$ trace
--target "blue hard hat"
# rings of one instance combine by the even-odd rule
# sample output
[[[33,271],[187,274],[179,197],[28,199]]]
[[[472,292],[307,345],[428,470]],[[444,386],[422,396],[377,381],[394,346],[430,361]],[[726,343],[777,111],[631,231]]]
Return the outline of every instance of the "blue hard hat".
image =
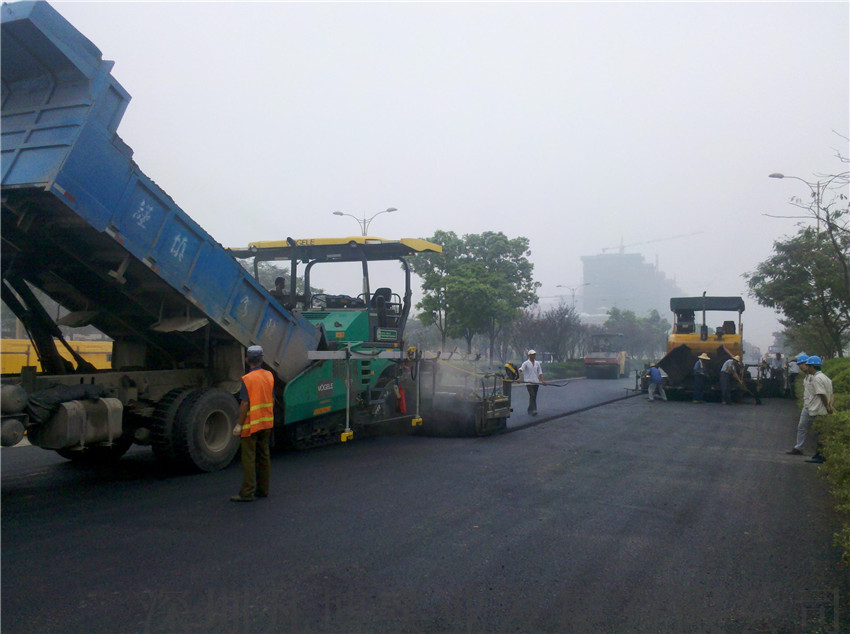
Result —
[[[807,362],[809,358],[808,356],[804,354],[799,354],[796,359],[796,363],[807,363]]]
[[[822,365],[822,361],[820,357],[818,356],[810,356],[806,362],[809,365]]]

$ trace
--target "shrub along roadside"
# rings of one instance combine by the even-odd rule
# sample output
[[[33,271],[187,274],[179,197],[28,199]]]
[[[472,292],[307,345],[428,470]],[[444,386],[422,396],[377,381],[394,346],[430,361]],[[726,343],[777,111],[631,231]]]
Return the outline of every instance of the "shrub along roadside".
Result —
[[[835,507],[841,520],[841,528],[835,536],[837,545],[842,549],[845,562],[850,562],[850,359],[843,358],[824,361],[823,371],[833,381],[836,413],[818,418],[815,431],[819,433],[821,452],[826,460],[818,470],[829,482],[835,501]]]

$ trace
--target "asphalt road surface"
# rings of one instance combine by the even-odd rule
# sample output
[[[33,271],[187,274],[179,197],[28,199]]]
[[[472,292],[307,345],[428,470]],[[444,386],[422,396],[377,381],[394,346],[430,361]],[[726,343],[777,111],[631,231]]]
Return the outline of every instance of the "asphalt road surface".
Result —
[[[573,413],[636,395],[634,377],[615,380],[605,379],[589,379],[581,378],[565,380],[554,380],[547,384],[539,386],[537,399],[538,413],[535,417],[527,413],[528,401],[528,393],[525,384],[514,384],[512,391],[512,413],[508,421],[508,428],[512,430],[538,424],[551,418]]]
[[[135,450],[112,468],[80,467],[33,447],[6,449],[2,455],[2,632],[850,632],[850,582],[831,537],[839,526],[817,466],[784,454],[794,437],[795,408],[790,401],[766,400],[764,406],[649,402],[640,396],[548,420],[559,397],[570,406],[593,392],[624,394],[622,382],[589,381],[540,392],[540,415],[526,426],[519,397],[509,433],[478,439],[383,436],[325,449],[273,455],[272,496],[246,505],[228,502],[242,478],[238,464],[213,474],[181,475],[163,469],[148,450]]]

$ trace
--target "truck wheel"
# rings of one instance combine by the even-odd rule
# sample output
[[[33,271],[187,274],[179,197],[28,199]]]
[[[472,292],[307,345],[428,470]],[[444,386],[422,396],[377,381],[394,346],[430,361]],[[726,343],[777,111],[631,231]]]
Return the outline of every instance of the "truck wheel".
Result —
[[[157,404],[151,427],[151,441],[153,452],[157,459],[171,466],[179,466],[178,451],[175,430],[175,422],[178,410],[185,401],[188,395],[194,391],[190,388],[175,388],[166,394]]]
[[[133,439],[131,434],[124,434],[108,446],[89,446],[81,450],[75,449],[60,449],[56,450],[57,454],[66,459],[83,464],[108,464],[117,461],[129,450],[133,443]]]
[[[203,471],[215,471],[226,467],[233,459],[239,447],[239,438],[233,436],[232,431],[238,416],[238,407],[236,399],[230,393],[218,388],[193,391],[178,409],[175,420],[178,461]]]

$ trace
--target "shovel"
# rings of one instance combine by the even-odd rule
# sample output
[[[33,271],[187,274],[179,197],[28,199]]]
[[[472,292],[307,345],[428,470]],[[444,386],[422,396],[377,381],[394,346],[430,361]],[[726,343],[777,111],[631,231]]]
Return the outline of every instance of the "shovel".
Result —
[[[735,378],[742,388],[755,399],[755,405],[762,405],[762,402],[760,398],[757,393],[754,393],[749,390],[742,379],[737,374],[734,374]]]

